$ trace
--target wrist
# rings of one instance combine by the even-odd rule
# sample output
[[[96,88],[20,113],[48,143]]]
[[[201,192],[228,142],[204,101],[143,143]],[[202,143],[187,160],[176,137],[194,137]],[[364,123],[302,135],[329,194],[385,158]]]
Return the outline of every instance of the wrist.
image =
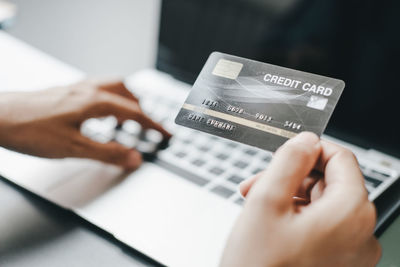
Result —
[[[12,118],[16,116],[13,111],[13,107],[15,103],[17,95],[17,93],[1,93],[0,96],[0,147],[8,147],[14,134],[13,130],[15,125]]]

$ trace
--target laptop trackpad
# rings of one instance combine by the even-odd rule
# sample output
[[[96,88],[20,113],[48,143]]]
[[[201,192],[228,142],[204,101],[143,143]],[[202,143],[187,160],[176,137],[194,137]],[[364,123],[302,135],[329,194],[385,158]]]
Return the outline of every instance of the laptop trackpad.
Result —
[[[216,266],[228,235],[236,217],[240,210],[238,206],[208,192],[203,188],[193,185],[185,180],[151,163],[145,163],[140,169],[129,175],[125,175],[112,168],[94,169],[84,172],[51,192],[52,198],[57,198],[63,202],[68,201],[73,210],[82,217],[114,235],[118,239],[147,255],[168,266]]]

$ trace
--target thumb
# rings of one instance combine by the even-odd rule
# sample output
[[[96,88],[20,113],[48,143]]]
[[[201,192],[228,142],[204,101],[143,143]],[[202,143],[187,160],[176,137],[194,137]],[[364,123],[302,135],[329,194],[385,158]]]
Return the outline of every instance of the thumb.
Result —
[[[96,142],[84,136],[80,136],[80,142],[81,146],[74,155],[75,157],[95,159],[103,162],[120,166],[127,169],[137,169],[142,162],[142,157],[140,153],[136,150],[124,147],[124,146],[115,142],[104,143],[106,144]]]
[[[285,212],[293,206],[293,198],[298,190],[304,179],[309,175],[316,163],[321,153],[321,145],[318,137],[314,133],[303,132],[286,142],[276,153],[274,158],[268,167],[266,171],[262,172],[248,194],[248,203],[253,199],[263,201],[265,205],[281,212]]]

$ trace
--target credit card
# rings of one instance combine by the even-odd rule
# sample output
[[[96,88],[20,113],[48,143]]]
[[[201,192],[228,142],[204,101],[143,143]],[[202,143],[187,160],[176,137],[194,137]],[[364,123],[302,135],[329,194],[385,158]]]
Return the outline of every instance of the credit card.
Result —
[[[197,79],[188,97],[182,107],[175,120],[177,124],[228,139],[270,151],[276,151],[282,144],[302,131],[310,131],[320,136],[324,131],[345,86],[344,82],[340,80],[260,62],[218,52],[214,52],[210,56]]]

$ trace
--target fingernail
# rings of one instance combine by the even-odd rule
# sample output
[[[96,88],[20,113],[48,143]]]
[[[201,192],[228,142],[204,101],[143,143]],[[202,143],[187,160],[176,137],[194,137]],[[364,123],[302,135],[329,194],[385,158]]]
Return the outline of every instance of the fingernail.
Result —
[[[173,136],[171,132],[170,134],[170,132],[166,130],[165,132],[167,140],[168,139],[169,139]]]

